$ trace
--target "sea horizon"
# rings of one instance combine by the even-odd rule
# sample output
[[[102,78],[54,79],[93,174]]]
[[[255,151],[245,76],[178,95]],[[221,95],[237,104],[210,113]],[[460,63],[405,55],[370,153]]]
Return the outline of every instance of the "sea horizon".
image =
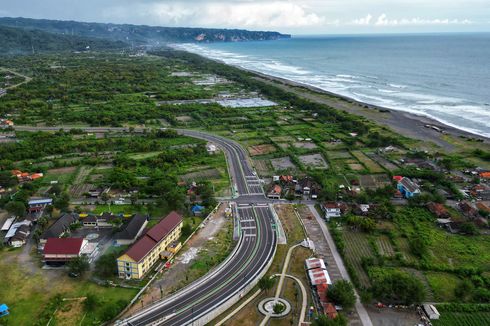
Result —
[[[443,124],[468,132],[490,138],[490,95],[487,90],[490,85],[490,33],[471,33],[450,33],[353,35],[294,36],[290,39],[275,41],[260,41],[236,43],[190,44],[175,44],[174,47],[191,52],[238,67],[313,87],[367,104],[404,112],[433,119]]]

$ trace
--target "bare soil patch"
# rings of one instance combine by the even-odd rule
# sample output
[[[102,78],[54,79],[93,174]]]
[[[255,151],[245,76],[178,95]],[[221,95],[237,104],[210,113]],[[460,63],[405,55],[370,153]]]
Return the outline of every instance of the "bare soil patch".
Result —
[[[349,168],[355,171],[361,171],[365,169],[363,165],[358,163],[352,163],[348,164]]]
[[[272,145],[268,144],[265,144],[261,145],[256,145],[248,147],[248,150],[251,156],[265,155],[266,154],[272,153],[276,151],[276,148]]]
[[[275,170],[295,169],[295,166],[291,160],[290,157],[281,157],[283,158],[279,158],[271,159],[270,161],[274,169]]]
[[[309,142],[297,142],[293,143],[293,146],[297,148],[304,149],[313,149],[317,148],[317,145],[315,143]]]
[[[309,154],[311,155],[307,155],[299,156],[300,161],[305,165],[311,167],[322,169],[326,169],[328,168],[328,164],[327,163],[321,154]]]

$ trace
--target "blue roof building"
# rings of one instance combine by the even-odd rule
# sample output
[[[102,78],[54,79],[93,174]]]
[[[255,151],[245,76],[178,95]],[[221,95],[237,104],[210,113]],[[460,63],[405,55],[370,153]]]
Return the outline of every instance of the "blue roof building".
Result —
[[[5,304],[1,304],[0,307],[0,317],[6,316],[9,315],[9,310],[7,305]]]
[[[198,205],[194,205],[191,209],[192,212],[194,216],[201,215],[205,208],[205,207]]]

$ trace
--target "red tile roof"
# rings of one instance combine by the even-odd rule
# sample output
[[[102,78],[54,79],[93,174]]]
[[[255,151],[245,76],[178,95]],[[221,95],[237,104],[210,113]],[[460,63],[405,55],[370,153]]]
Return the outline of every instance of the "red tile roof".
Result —
[[[182,219],[181,215],[174,211],[162,219],[159,223],[153,227],[126,252],[126,256],[127,255],[135,261],[138,262],[142,259],[164,238],[181,223]]]
[[[176,212],[173,211],[163,219],[156,225],[148,231],[146,235],[153,239],[154,241],[158,242],[169,234],[182,220],[182,216]]]
[[[480,176],[483,178],[490,179],[490,172],[484,172],[480,173]]]
[[[44,247],[44,255],[54,255],[56,254],[61,255],[77,255],[80,253],[84,238],[48,238],[46,243]]]

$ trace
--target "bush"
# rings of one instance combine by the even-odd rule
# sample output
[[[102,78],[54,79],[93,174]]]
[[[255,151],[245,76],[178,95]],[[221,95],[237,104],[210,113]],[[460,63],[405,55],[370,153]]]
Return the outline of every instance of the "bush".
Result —
[[[392,303],[396,303],[408,305],[421,303],[425,298],[425,290],[423,285],[419,279],[403,271],[393,269],[381,268],[373,268],[369,270],[369,276],[372,282],[372,287],[371,289],[374,297],[381,301]]]
[[[353,308],[356,302],[356,298],[353,286],[349,281],[344,280],[340,280],[335,283],[329,290],[328,296],[337,304],[342,306],[344,309],[349,310]]]

